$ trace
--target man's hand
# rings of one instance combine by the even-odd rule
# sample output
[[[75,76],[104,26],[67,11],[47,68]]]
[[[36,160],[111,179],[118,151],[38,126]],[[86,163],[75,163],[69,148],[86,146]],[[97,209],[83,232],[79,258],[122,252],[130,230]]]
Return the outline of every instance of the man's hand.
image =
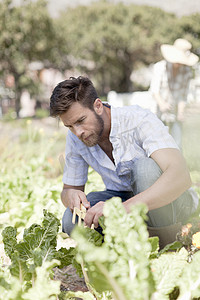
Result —
[[[61,194],[61,198],[63,203],[66,207],[69,207],[72,212],[75,206],[76,207],[79,209],[80,209],[81,202],[86,209],[90,208],[90,204],[88,201],[84,192],[84,187],[81,186],[79,187],[70,186],[64,185],[63,190]]]
[[[87,200],[85,193],[81,191],[76,190],[72,190],[74,191],[71,193],[71,197],[69,198],[68,199],[67,203],[69,208],[73,211],[74,207],[78,207],[76,208],[80,209],[81,202],[85,208],[89,208],[90,207],[90,203]]]
[[[101,201],[99,202],[93,206],[94,207],[89,208],[87,212],[84,220],[85,224],[89,227],[91,227],[92,224],[94,224],[94,227],[97,228],[98,226],[98,221],[99,217],[103,215],[103,207],[105,203],[106,202]]]

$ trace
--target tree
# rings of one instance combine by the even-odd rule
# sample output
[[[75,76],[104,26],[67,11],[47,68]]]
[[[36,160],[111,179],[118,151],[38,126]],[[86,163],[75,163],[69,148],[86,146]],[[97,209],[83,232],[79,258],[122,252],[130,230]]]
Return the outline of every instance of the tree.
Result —
[[[30,0],[24,0],[21,6],[14,6],[14,1],[10,0],[1,0],[0,5],[0,71],[4,81],[8,75],[12,74],[14,77],[15,86],[14,86],[16,109],[17,116],[19,115],[21,94],[24,88],[28,88],[29,92],[33,94],[38,94],[39,82],[36,75],[35,79],[31,74],[29,68],[29,64],[34,61],[41,61],[48,60],[48,57],[51,57],[51,49],[53,45],[55,34],[53,24],[47,10],[46,3],[44,0],[39,0],[35,2],[31,2]]]
[[[61,16],[59,20],[62,32],[66,39],[65,45],[67,45],[68,57],[79,69],[81,73],[85,73],[94,78],[101,94],[106,94],[108,90],[113,89],[119,92],[125,92],[133,90],[132,82],[130,80],[131,73],[138,63],[148,64],[159,59],[160,55],[159,45],[166,40],[172,40],[176,33],[170,29],[170,24],[175,28],[176,19],[175,15],[164,12],[160,9],[146,6],[126,5],[121,3],[115,4],[104,1],[100,1],[91,4],[90,6],[79,6],[75,8],[68,8]]]
[[[180,35],[185,38],[189,40],[192,44],[193,45],[193,49],[192,51],[196,53],[198,55],[200,55],[200,15],[199,13],[197,14],[193,14],[188,16],[184,16],[179,19]]]

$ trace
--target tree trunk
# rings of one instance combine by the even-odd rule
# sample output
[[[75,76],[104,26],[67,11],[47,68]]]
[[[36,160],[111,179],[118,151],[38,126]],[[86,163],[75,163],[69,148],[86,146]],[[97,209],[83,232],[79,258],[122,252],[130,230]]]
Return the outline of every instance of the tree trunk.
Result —
[[[21,106],[20,100],[21,98],[22,92],[19,82],[20,76],[16,75],[14,76],[15,78],[15,107],[16,117],[19,118],[19,113]]]

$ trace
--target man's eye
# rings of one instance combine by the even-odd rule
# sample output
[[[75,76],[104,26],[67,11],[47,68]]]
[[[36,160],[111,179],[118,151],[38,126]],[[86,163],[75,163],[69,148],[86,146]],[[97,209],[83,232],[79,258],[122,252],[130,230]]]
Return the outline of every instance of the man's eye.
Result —
[[[84,119],[82,119],[76,122],[79,124],[83,123]]]

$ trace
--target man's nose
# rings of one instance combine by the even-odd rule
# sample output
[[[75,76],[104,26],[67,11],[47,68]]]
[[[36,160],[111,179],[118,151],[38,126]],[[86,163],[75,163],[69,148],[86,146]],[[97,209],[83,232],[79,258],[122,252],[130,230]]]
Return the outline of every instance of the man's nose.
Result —
[[[83,128],[81,127],[83,126],[77,126],[73,129],[75,129],[75,134],[79,139],[81,137],[84,132]]]

